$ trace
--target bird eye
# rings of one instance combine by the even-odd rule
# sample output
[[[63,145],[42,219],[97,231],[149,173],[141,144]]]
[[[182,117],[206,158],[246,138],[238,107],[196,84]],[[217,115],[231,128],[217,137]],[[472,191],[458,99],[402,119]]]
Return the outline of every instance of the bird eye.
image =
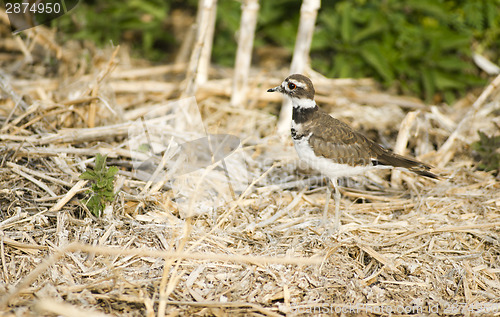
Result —
[[[294,83],[289,83],[288,85],[289,89],[293,90],[294,88],[295,90],[296,86]]]

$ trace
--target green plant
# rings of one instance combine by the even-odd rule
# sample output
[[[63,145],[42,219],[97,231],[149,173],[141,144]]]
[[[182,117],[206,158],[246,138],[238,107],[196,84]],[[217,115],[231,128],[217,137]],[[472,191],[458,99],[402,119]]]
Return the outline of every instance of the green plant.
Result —
[[[478,130],[479,140],[471,144],[472,149],[476,152],[479,159],[478,168],[482,170],[489,171],[496,171],[497,174],[500,169],[500,135],[494,136],[489,137],[484,133]]]
[[[428,102],[437,102],[443,99],[450,103],[467,89],[485,83],[480,77],[480,72],[473,63],[471,57],[471,47],[486,29],[500,29],[498,0],[474,1],[475,10],[472,10],[470,1],[426,0],[411,0],[407,1],[395,0],[359,0],[355,1],[338,1],[334,6],[324,7],[323,12],[319,15],[318,28],[313,41],[313,65],[323,67],[328,75],[334,77],[372,77],[377,79],[387,87],[396,87],[401,93],[418,95],[425,98]],[[490,10],[496,12],[496,16],[491,14]]]
[[[237,47],[237,42],[236,31],[239,27],[240,15],[241,17],[240,11],[241,3],[234,1],[218,1],[217,6],[217,22],[215,27],[213,48],[212,53],[213,58],[218,64],[230,67],[234,66],[235,58],[235,54]]]
[[[437,102],[444,100],[451,104],[457,96],[464,94],[466,90],[485,83],[478,68],[474,64],[471,57],[471,46],[477,46],[480,51],[494,61],[499,58],[500,14],[500,0],[469,1],[462,0],[340,0],[338,1],[322,1],[311,49],[311,60],[314,68],[330,77],[371,77],[376,79],[387,88],[395,88],[399,93],[415,95],[424,98],[429,102]],[[297,30],[300,12],[300,3],[292,0],[262,0],[256,36],[256,46],[272,44],[286,47],[292,54]],[[226,25],[234,33],[237,29],[237,24]],[[214,60],[218,61],[218,55],[214,54]],[[224,6],[225,13],[231,8]],[[214,45],[215,54],[218,45]]]
[[[404,94],[416,95],[430,102],[446,101],[451,104],[457,96],[464,95],[467,89],[484,84],[484,76],[473,62],[471,56],[473,48],[496,63],[500,63],[500,0],[339,0],[335,1],[322,1],[311,49],[311,61],[314,68],[330,77],[373,77],[385,86]],[[153,60],[165,59],[165,54],[177,52],[179,45],[169,31],[170,11],[179,10],[195,15],[199,1],[160,0],[103,1],[87,0],[69,14],[53,21],[63,33],[72,38],[89,39],[99,44],[118,43],[123,40],[131,45],[137,54]],[[270,45],[285,47],[292,54],[298,27],[301,2],[294,0],[261,0],[255,39],[255,47]],[[241,1],[225,0],[218,1],[217,18],[212,57],[215,64],[233,66],[236,52],[237,34],[239,27]]]
[[[131,45],[136,53],[154,60],[165,56],[166,48],[174,43],[173,35],[165,31],[165,21],[168,17],[170,1],[158,0],[103,1],[88,0],[81,3],[69,14],[53,21],[52,25],[58,27],[67,38],[90,40],[101,46],[111,43],[115,45],[125,42]]]
[[[90,190],[86,193],[91,196],[86,201],[82,201],[92,213],[95,217],[99,217],[104,209],[106,202],[112,202],[115,196],[113,183],[114,179],[114,175],[118,172],[118,168],[116,166],[106,167],[106,162],[107,156],[102,156],[101,154],[97,154],[95,161],[95,165],[94,169],[89,168],[79,176],[82,179],[92,181],[92,185]]]

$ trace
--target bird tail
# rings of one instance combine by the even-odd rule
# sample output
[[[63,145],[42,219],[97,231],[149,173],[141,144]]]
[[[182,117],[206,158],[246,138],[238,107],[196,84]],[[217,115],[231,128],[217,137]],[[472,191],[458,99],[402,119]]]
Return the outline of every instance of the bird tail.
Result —
[[[408,170],[422,176],[437,179],[440,177],[429,171],[433,167],[431,166],[411,158],[393,153],[384,149],[383,153],[380,153],[377,158],[378,164],[385,165],[390,165],[396,167],[400,167],[408,169]]]

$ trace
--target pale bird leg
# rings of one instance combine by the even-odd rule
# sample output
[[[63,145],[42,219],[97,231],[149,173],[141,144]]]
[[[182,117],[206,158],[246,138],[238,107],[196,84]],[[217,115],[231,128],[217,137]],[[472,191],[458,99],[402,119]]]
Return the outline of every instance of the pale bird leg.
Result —
[[[325,204],[324,208],[323,213],[322,225],[326,228],[326,226],[328,222],[328,211],[329,203],[331,196],[331,192],[329,183],[327,181],[326,190],[326,195]]]
[[[331,181],[335,191],[334,197],[335,203],[335,210],[334,227],[334,231],[338,233],[340,226],[340,215],[341,217],[340,203],[341,195],[338,186],[337,178],[332,178]]]

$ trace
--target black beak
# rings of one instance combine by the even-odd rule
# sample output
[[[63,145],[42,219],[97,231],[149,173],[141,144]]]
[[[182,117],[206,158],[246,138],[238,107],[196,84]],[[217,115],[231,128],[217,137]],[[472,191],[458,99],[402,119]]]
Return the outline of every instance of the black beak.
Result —
[[[268,91],[266,92],[282,92],[282,88],[281,85],[276,87],[266,90]]]

